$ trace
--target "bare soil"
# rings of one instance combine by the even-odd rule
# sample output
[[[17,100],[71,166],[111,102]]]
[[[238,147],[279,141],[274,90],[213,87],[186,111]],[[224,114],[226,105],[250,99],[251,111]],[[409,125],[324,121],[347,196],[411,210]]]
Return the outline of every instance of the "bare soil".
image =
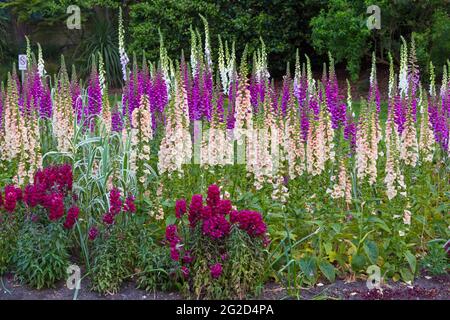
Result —
[[[331,284],[318,283],[314,287],[301,289],[299,298],[308,300],[313,299],[365,300],[450,300],[450,274],[440,276],[431,276],[423,275],[410,285],[400,282],[389,282],[383,285],[381,290],[368,290],[365,281],[361,280],[350,282],[339,280]],[[57,284],[55,288],[38,290],[19,284],[11,273],[2,277],[0,283],[0,300],[73,300],[75,291],[68,289],[63,281]],[[121,291],[114,295],[102,295],[89,290],[89,280],[84,280],[77,294],[77,300],[171,300],[184,299],[180,294],[173,292],[148,292],[135,288],[135,283],[131,281],[123,284]],[[255,299],[268,300],[293,299],[296,297],[289,297],[285,289],[273,282],[269,282],[265,287],[262,294]]]

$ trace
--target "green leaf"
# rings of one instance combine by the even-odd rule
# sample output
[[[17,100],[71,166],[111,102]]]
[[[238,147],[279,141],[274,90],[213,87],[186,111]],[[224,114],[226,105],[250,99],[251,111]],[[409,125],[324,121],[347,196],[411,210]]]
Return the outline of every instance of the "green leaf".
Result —
[[[314,259],[310,257],[306,258],[303,258],[299,260],[300,267],[302,271],[305,275],[309,281],[313,281],[315,277],[316,273],[316,264]]]
[[[367,240],[364,244],[364,250],[369,260],[372,264],[376,264],[377,262],[378,256],[379,254],[378,249],[376,243],[370,240]]]
[[[356,271],[362,270],[365,264],[365,257],[362,255],[355,253],[352,257],[351,265],[353,270]]]
[[[400,270],[400,274],[403,280],[403,281],[408,282],[412,282],[414,278],[413,274],[411,272],[408,268],[401,268]]]
[[[176,222],[176,217],[173,215],[169,215],[168,217],[167,215],[166,222],[166,226],[173,224]]]
[[[415,256],[409,251],[406,251],[405,254],[405,256],[409,264],[411,270],[414,275],[416,272],[417,260]]]
[[[335,280],[335,270],[334,266],[327,261],[322,261],[319,263],[319,267],[322,273],[330,282],[334,282]]]

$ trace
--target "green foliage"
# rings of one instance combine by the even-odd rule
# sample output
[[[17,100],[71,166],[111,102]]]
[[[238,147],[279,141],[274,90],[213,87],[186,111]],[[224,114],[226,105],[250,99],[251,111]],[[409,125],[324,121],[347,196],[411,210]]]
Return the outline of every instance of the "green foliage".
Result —
[[[185,53],[190,51],[190,26],[199,30],[203,30],[203,25],[199,13],[207,19],[209,25],[213,60],[215,60],[218,53],[218,35],[220,34],[223,41],[230,43],[236,39],[236,52],[242,52],[246,43],[251,53],[260,46],[259,38],[263,37],[269,54],[274,62],[272,73],[277,76],[281,76],[285,70],[285,60],[294,58],[295,48],[301,46],[303,50],[312,51],[308,41],[308,20],[317,13],[321,2],[315,1],[304,1],[304,2],[280,0],[265,2],[254,0],[239,1],[230,5],[229,1],[223,0],[218,1],[204,0],[191,1],[187,0],[156,0],[154,1],[143,1],[130,6],[130,18],[129,29],[132,39],[130,43],[132,51],[139,52],[145,50],[149,60],[156,61],[159,56],[159,42],[158,29],[160,29],[166,40],[166,47],[170,57],[178,57],[183,49]],[[202,42],[204,47],[204,35],[202,35]]]
[[[112,227],[111,232],[105,235],[103,239],[101,238],[96,239],[92,253],[93,262],[91,271],[92,289],[103,294],[115,294],[120,290],[121,284],[133,274],[136,261],[138,247],[137,246],[136,238],[130,229],[116,227]]]
[[[12,214],[8,213],[4,213],[0,211],[0,275],[8,271],[11,266],[12,258],[14,253],[16,249],[16,245],[19,232],[22,225],[23,218],[21,214],[17,213]]]
[[[164,247],[156,244],[144,234],[141,238],[142,240],[140,244],[137,266],[139,273],[137,280],[137,287],[144,290],[149,291],[163,290],[164,291],[169,290],[173,288],[173,283],[169,273],[174,272],[176,265],[170,258],[169,248]]]
[[[446,251],[443,247],[443,241],[430,241],[428,246],[429,250],[427,254],[421,262],[423,268],[430,272],[433,275],[437,275],[446,274],[450,267],[448,255]]]
[[[336,63],[346,61],[347,68],[353,79],[357,78],[361,64],[365,60],[369,61],[372,51],[376,51],[377,61],[387,65],[387,53],[393,51],[398,52],[401,44],[400,36],[415,33],[418,45],[418,55],[420,64],[425,70],[431,59],[439,61],[439,66],[443,65],[450,53],[449,44],[446,40],[449,28],[449,7],[439,0],[422,2],[382,0],[375,3],[373,1],[339,0],[328,1],[328,7],[322,11],[310,21],[312,44],[317,51],[324,53],[329,50],[336,59]],[[367,6],[374,5],[379,5],[381,14],[381,29],[369,30],[366,25],[367,18],[371,15],[366,13]]]
[[[249,237],[247,233],[233,226],[229,237],[226,242],[218,246],[216,241],[211,240],[210,238],[202,235],[200,228],[196,228],[193,237],[191,239],[189,248],[192,248],[192,255],[195,261],[189,266],[190,274],[187,284],[185,294],[197,299],[243,299],[258,295],[263,286],[266,273],[266,254],[262,248],[262,240]],[[223,271],[221,275],[218,279],[213,279],[209,267],[216,263],[221,263],[223,267]]]
[[[64,279],[67,275],[66,271],[69,264],[69,238],[61,223],[51,223],[47,225],[27,221],[25,225],[18,235],[17,248],[13,256],[14,270],[16,276],[20,281],[33,287],[39,289],[47,287],[53,287],[57,281]]]
[[[448,40],[448,36],[450,33],[450,19],[449,14],[442,10],[437,10],[433,15],[431,19],[432,23],[431,27],[421,32],[413,32],[417,45],[417,55],[419,63],[423,66],[429,66],[431,60],[437,67],[438,72],[441,72],[442,68],[449,56],[450,52],[450,43]]]
[[[352,76],[353,80],[356,80],[359,72],[361,59],[367,52],[368,48],[366,43],[369,37],[370,32],[365,25],[365,17],[358,13],[363,9],[363,6],[354,6],[346,1],[330,1],[327,11],[322,10],[320,14],[311,20],[311,24],[312,32],[311,37],[313,45],[319,52],[325,53],[329,50],[337,62],[347,60],[347,69]]]
[[[109,85],[116,87],[120,85],[122,80],[120,61],[117,42],[117,32],[112,23],[106,20],[96,18],[93,23],[95,27],[90,35],[85,40],[81,42],[74,54],[77,58],[76,62],[81,64],[82,68],[81,69],[80,75],[87,78],[95,61],[93,58],[93,53],[97,53],[101,55],[105,64],[106,78]]]

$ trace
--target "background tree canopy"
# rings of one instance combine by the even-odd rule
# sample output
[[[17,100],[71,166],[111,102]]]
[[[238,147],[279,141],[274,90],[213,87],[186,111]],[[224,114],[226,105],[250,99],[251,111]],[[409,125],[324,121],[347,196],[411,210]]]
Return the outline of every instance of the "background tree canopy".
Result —
[[[258,45],[260,36],[264,39],[269,55],[271,74],[278,78],[286,71],[286,61],[293,61],[296,48],[303,54],[308,54],[317,68],[326,60],[326,55],[329,50],[337,62],[347,69],[353,79],[357,79],[362,66],[367,66],[372,51],[376,51],[377,63],[387,64],[387,54],[390,50],[397,56],[401,41],[400,36],[408,38],[413,34],[416,40],[419,63],[425,71],[431,59],[439,69],[450,55],[450,6],[448,1],[437,0],[423,1],[395,0],[382,0],[374,2],[370,0],[307,0],[303,1],[291,0],[153,0],[140,1],[88,0],[75,1],[71,0],[50,1],[42,0],[12,0],[0,2],[0,72],[2,76],[19,51],[23,51],[25,45],[24,36],[29,35],[32,41],[41,43],[50,71],[53,61],[57,61],[62,51],[84,74],[89,71],[92,51],[99,51],[105,58],[108,75],[113,85],[120,85],[119,61],[117,51],[117,17],[119,5],[124,9],[128,51],[140,55],[143,51],[149,60],[156,61],[159,56],[159,29],[163,35],[169,54],[173,57],[179,56],[182,49],[188,53],[190,49],[190,27],[204,30],[200,14],[207,18],[209,24],[213,54],[217,54],[218,35],[230,42],[235,40],[237,52],[242,52],[246,42],[252,50]],[[68,30],[65,25],[67,6],[77,4],[81,7],[82,30]],[[368,17],[367,6],[377,4],[381,9],[381,30],[368,30],[366,23]]]

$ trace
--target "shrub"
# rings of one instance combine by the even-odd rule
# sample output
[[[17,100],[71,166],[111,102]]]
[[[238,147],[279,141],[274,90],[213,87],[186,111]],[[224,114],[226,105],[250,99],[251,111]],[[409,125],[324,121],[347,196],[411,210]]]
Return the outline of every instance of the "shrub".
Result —
[[[14,255],[14,263],[16,276],[20,281],[38,289],[46,287],[52,287],[58,281],[62,279],[67,275],[66,271],[69,264],[69,253],[67,248],[70,244],[69,239],[62,225],[54,223],[46,225],[39,224],[29,220],[19,234],[17,245],[17,249]]]
[[[450,265],[449,266],[448,254],[446,250],[441,242],[429,242],[429,250],[427,254],[422,261],[423,268],[430,272],[433,276],[434,275],[446,274],[448,270]]]
[[[93,262],[91,273],[92,273],[92,289],[103,294],[113,294],[118,292],[123,281],[133,274],[138,250],[137,239],[135,231],[136,226],[132,218],[136,209],[134,205],[134,197],[130,196],[123,201],[119,190],[115,188],[110,191],[109,198],[109,211],[103,217],[103,225],[100,230],[98,235],[96,229],[90,228],[89,237],[93,242],[92,258]]]
[[[23,219],[22,210],[18,210],[16,207],[16,200],[14,200],[14,212],[8,212],[5,208],[1,209],[4,203],[3,200],[2,193],[0,190],[0,275],[8,271],[12,261],[12,257],[16,247],[18,233],[21,228],[23,224]],[[11,200],[7,194],[6,199],[11,202],[5,206],[7,207],[12,205]],[[16,199],[15,194],[12,198]],[[7,190],[12,187],[7,187],[6,192]],[[14,186],[12,190],[15,190]],[[8,209],[12,209],[11,207]]]
[[[175,207],[176,215],[178,219],[177,224],[171,224],[166,229],[166,242],[170,248],[170,255],[172,260],[177,262],[177,279],[183,284],[186,294],[195,298],[218,299],[245,298],[249,295],[256,295],[264,280],[266,258],[263,248],[267,243],[266,226],[259,212],[244,210],[240,211],[232,210],[232,203],[226,199],[221,199],[219,187],[212,185],[208,189],[208,194],[205,206],[201,195],[194,195],[189,206],[188,227],[183,221],[183,214],[187,211],[184,199],[178,200]],[[181,229],[179,234],[178,225]]]
[[[138,257],[137,267],[139,274],[137,281],[137,287],[149,291],[161,290],[166,291],[171,289],[175,286],[171,280],[171,275],[176,269],[176,263],[170,259],[168,247],[158,245],[148,240],[147,236],[143,235],[142,239],[144,239],[140,245]]]
[[[78,221],[79,209],[75,204],[71,194],[72,188],[72,168],[68,165],[46,167],[43,171],[37,171],[34,177],[34,184],[27,185],[23,190],[11,186],[5,187],[5,210],[20,212],[23,207],[24,215],[24,224],[18,234],[17,247],[12,254],[12,259],[17,277],[20,281],[38,289],[54,286],[57,281],[65,277],[70,255],[69,251],[71,244],[69,238],[70,231]],[[15,197],[11,191],[15,188]],[[16,202],[22,202],[19,207]]]

